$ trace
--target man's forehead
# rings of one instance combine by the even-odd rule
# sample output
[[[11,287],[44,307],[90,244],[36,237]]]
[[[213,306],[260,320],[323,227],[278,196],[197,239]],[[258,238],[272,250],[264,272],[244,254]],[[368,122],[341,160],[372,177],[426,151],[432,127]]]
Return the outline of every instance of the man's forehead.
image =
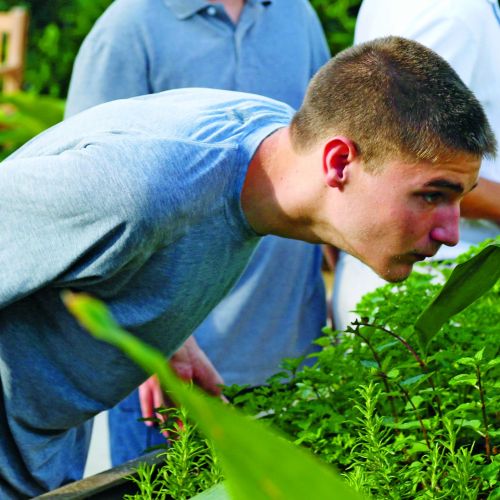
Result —
[[[462,154],[457,154],[442,161],[430,162],[426,161],[404,162],[390,162],[392,172],[396,175],[413,177],[415,181],[420,183],[426,187],[430,187],[446,189],[459,193],[467,192],[475,186],[481,162],[480,158],[474,156]]]

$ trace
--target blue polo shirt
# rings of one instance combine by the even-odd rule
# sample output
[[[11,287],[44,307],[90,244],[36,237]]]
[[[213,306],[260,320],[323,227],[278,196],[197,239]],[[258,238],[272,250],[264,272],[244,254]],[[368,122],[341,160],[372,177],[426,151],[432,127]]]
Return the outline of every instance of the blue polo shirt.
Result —
[[[202,0],[116,0],[98,21],[82,45],[75,64],[68,99],[66,115],[72,115],[83,109],[105,101],[183,87],[208,87],[249,92],[277,99],[295,108],[300,107],[309,79],[329,58],[329,51],[317,16],[307,0],[247,0],[236,25],[229,19],[222,6]],[[262,240],[244,274],[231,292],[196,331],[197,340],[228,384],[260,384],[277,371],[281,358],[305,355],[314,349],[312,343],[326,322],[325,296],[321,273],[321,254],[319,246],[270,236]]]

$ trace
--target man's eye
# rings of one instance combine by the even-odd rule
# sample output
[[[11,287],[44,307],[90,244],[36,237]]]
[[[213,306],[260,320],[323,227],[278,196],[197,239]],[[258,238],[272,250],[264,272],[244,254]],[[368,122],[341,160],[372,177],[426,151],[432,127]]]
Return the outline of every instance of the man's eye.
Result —
[[[422,193],[421,195],[423,199],[426,203],[433,204],[439,203],[443,201],[445,197],[444,197],[443,193],[439,192],[431,192],[427,193]]]

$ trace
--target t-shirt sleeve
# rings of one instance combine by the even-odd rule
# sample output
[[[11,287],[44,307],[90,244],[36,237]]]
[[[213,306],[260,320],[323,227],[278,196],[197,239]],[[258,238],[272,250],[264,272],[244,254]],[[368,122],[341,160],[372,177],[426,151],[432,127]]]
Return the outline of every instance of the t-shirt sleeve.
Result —
[[[139,206],[144,205],[140,188],[133,195],[129,185],[119,177],[112,164],[119,159],[108,158],[104,161],[95,160],[99,157],[85,149],[78,151],[69,151],[59,155],[8,160],[0,165],[0,264],[2,271],[0,286],[0,309],[46,286],[62,287],[104,281],[126,268],[131,274],[150,250],[147,246],[151,241],[148,223]]]
[[[149,64],[146,43],[143,33],[145,28],[138,20],[134,19],[134,12],[128,12],[119,5],[111,5],[95,25],[82,44],[74,64],[66,106],[65,116],[69,117],[83,110],[108,101],[151,93],[148,71]]]

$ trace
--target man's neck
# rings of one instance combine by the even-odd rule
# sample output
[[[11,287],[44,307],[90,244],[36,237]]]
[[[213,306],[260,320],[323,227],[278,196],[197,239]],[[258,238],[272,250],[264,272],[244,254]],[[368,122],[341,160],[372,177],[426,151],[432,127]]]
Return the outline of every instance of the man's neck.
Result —
[[[263,141],[257,150],[248,168],[241,196],[242,207],[249,223],[258,234],[269,234],[315,242],[321,242],[316,225],[318,214],[322,209],[322,197],[325,185],[322,178],[321,165],[314,155],[298,155],[291,146],[288,126],[277,131]]]
[[[227,14],[234,24],[237,24],[244,6],[244,0],[208,0],[212,3],[217,3],[223,5],[225,10]]]

